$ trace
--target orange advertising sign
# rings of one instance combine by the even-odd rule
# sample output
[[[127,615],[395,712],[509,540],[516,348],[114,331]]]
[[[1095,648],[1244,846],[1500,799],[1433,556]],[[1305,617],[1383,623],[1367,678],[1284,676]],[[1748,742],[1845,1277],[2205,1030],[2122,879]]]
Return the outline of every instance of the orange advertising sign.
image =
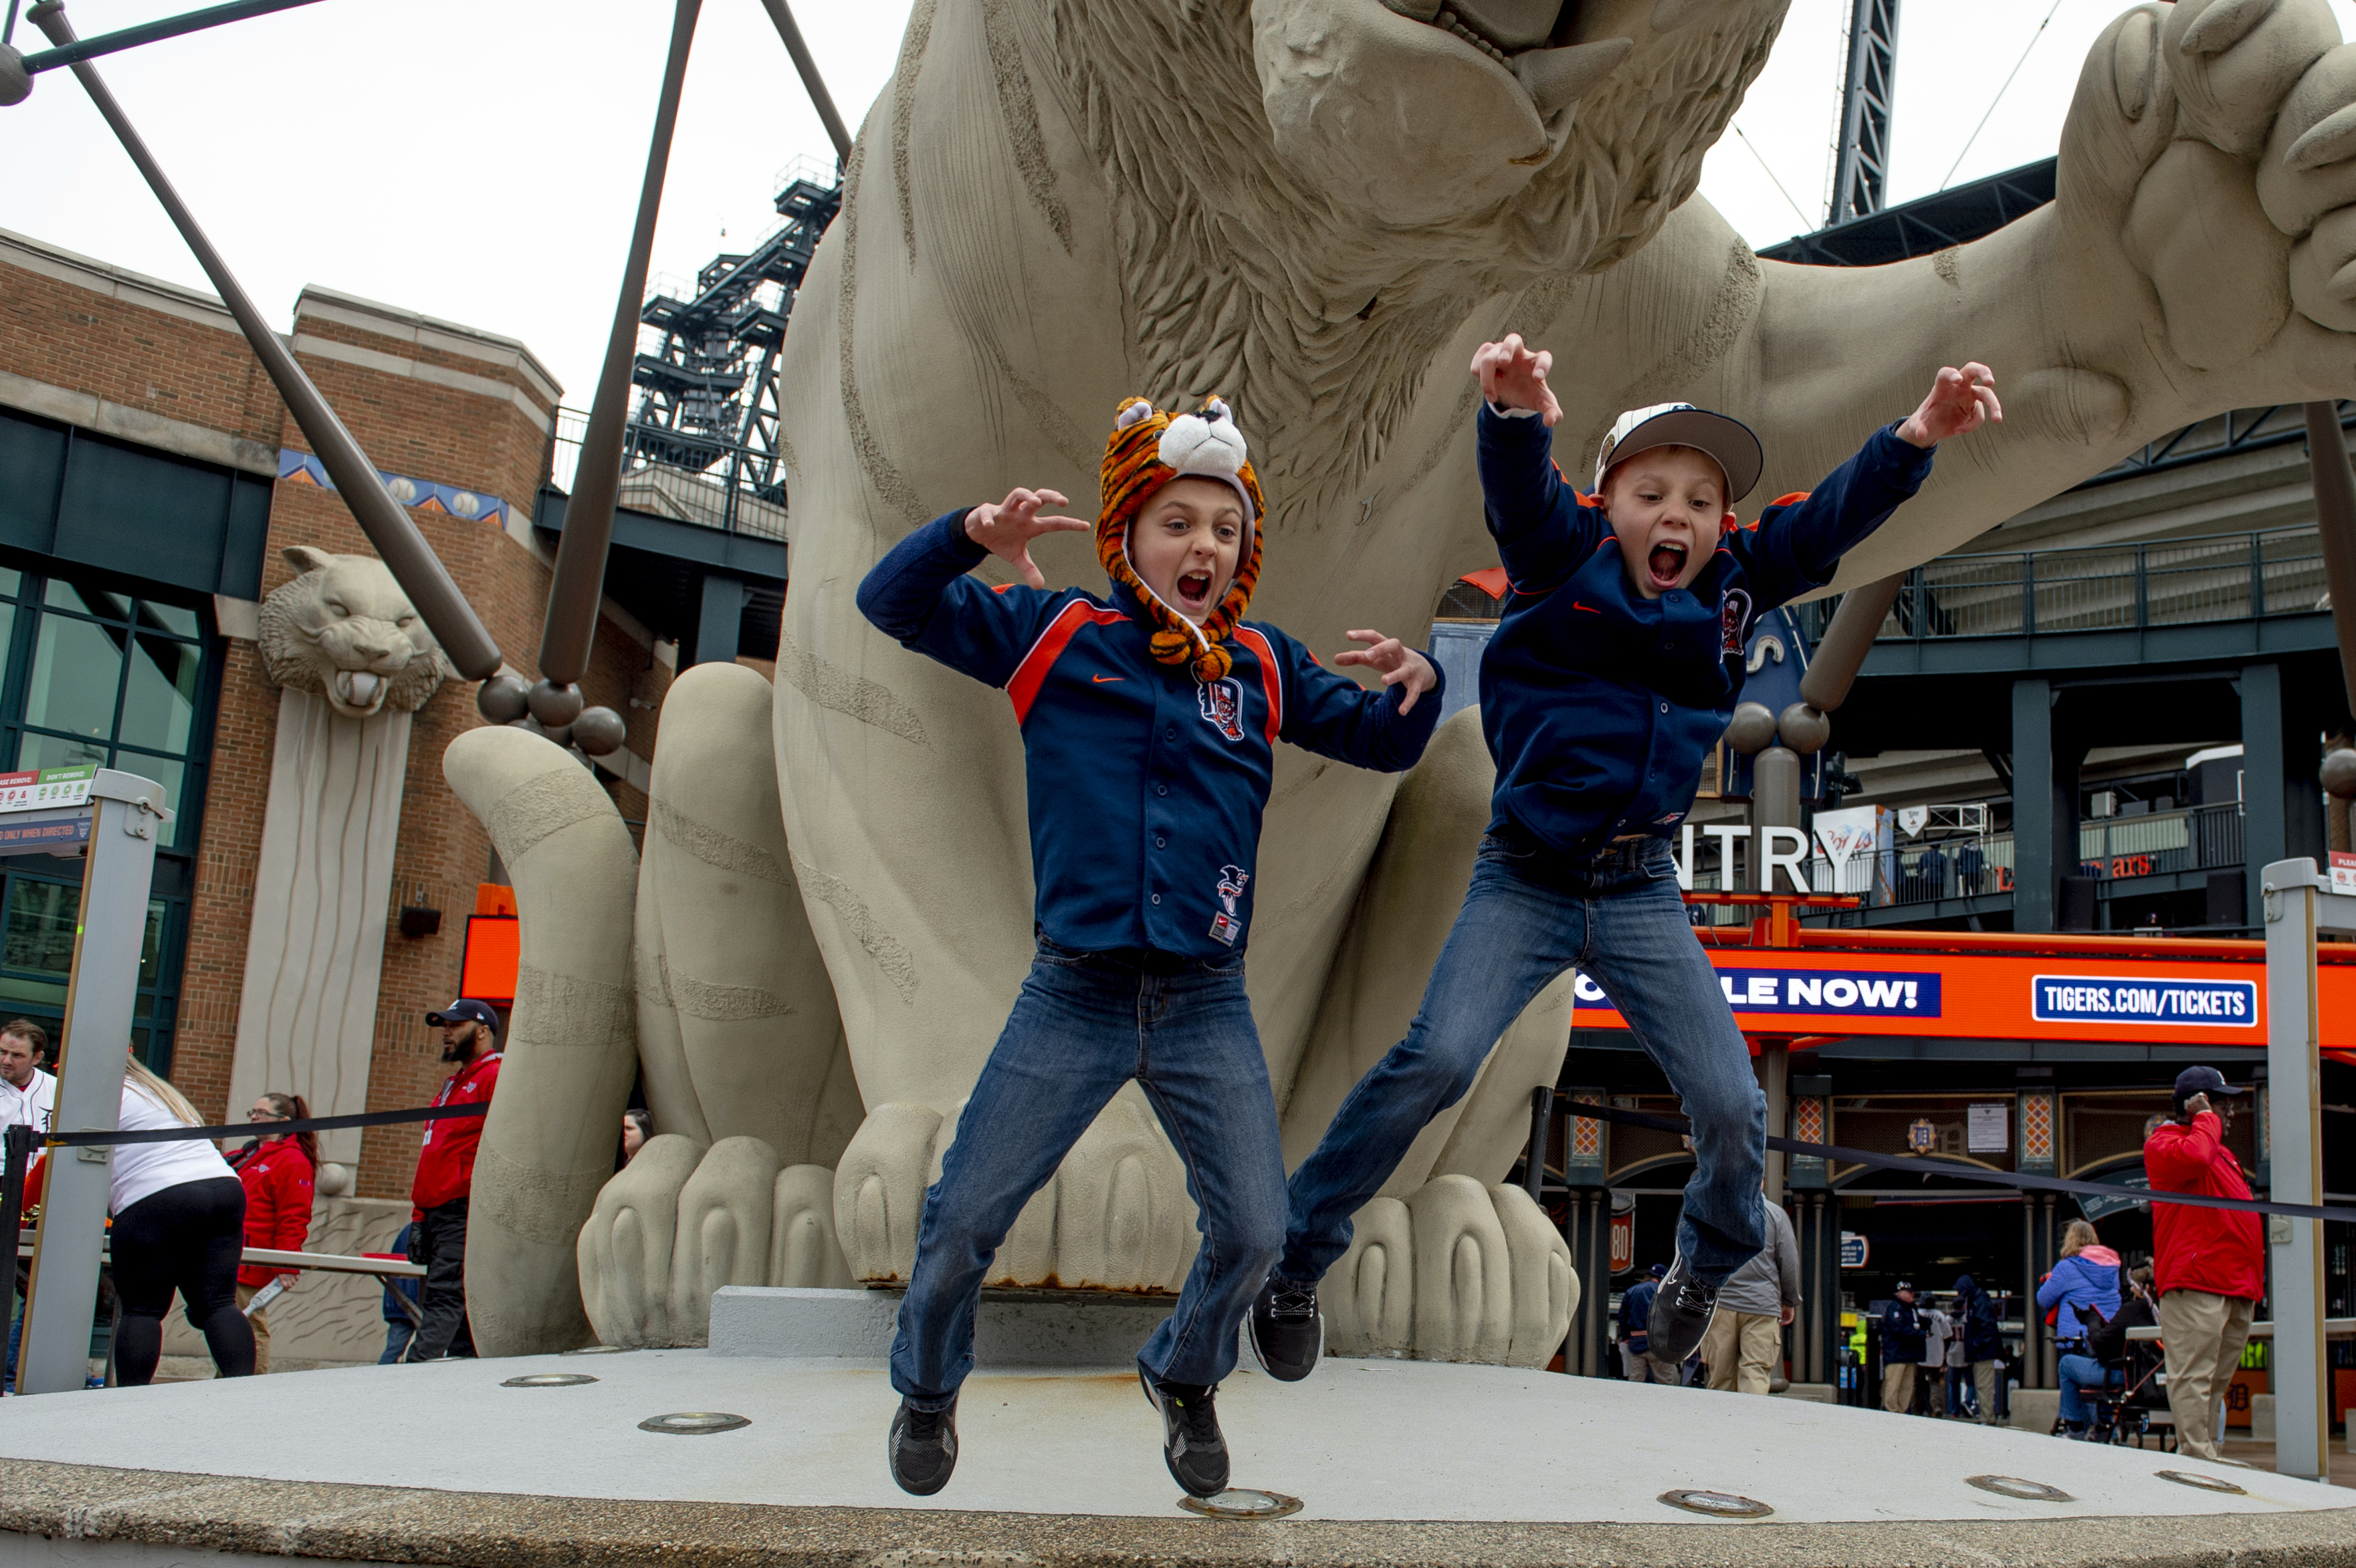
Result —
[[[2266,1041],[2265,969],[2254,947],[2250,961],[2178,957],[2161,947],[2148,955],[1843,951],[1714,946],[1708,953],[1728,1004],[1747,1034],[1825,1034],[2222,1045],[2263,1049]],[[2325,1050],[2356,1051],[2356,966],[2325,963],[2318,969]],[[1598,985],[1582,972],[1578,977],[1573,1027],[1609,1029],[1627,1027]]]

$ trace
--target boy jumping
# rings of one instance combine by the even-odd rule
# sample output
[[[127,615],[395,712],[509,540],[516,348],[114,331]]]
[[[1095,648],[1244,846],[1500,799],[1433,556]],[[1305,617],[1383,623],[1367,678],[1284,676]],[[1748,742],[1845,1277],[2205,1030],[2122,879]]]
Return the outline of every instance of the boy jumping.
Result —
[[[930,1496],[948,1483],[957,1458],[955,1403],[969,1371],[979,1288],[1007,1231],[1115,1093],[1135,1078],[1185,1164],[1202,1241],[1176,1306],[1139,1353],[1140,1382],[1164,1422],[1166,1465],[1187,1493],[1206,1498],[1226,1488],[1230,1467],[1213,1398],[1237,1356],[1238,1327],[1284,1239],[1285,1193],[1278,1117],[1246,990],[1244,959],[1258,837],[1279,739],[1356,766],[1398,772],[1419,759],[1440,713],[1440,673],[1422,655],[1371,630],[1334,661],[1378,671],[1385,689],[1371,692],[1328,670],[1280,630],[1242,621],[1261,565],[1265,504],[1242,437],[1221,400],[1175,418],[1136,398],[1122,404],[1102,461],[1098,554],[1113,584],[1108,600],[1074,589],[1049,592],[1027,549],[1033,538],[1090,525],[1039,511],[1068,503],[1056,492],[1014,489],[1002,503],[951,512],[909,536],[879,562],[858,591],[862,613],[900,643],[1009,693],[1024,740],[1038,955],[963,1112],[938,1179],[928,1191],[891,1360],[892,1385],[903,1397],[886,1439],[891,1475],[906,1492]],[[991,553],[1012,563],[1027,581],[994,592],[966,575]]]
[[[1478,458],[1488,521],[1513,591],[1482,664],[1481,716],[1496,770],[1493,816],[1466,897],[1407,1036],[1357,1083],[1291,1181],[1284,1255],[1254,1303],[1254,1350],[1273,1377],[1307,1377],[1323,1348],[1315,1284],[1350,1245],[1353,1214],[1376,1194],[1425,1125],[1465,1093],[1494,1042],[1546,985],[1574,965],[1590,972],[1684,1102],[1697,1168],[1685,1189],[1676,1258],[1649,1311],[1649,1355],[1674,1367],[1701,1344],[1721,1282],[1762,1247],[1764,1101],[1721,988],[1686,917],[1667,839],[1690,807],[1702,764],[1742,695],[1746,643],[1757,615],[1832,579],[1841,556],[1878,528],[1926,478],[1936,442],[2002,417],[1987,368],[1944,368],[1914,414],[1880,431],[1810,495],[1783,496],[1747,528],[1733,514],[1763,467],[1758,439],[1738,421],[1679,403],[1623,412],[1601,445],[1591,496],[1579,495],[1550,461],[1551,429],[1562,413],[1546,380],[1552,360],[1512,336],[1479,349]]]

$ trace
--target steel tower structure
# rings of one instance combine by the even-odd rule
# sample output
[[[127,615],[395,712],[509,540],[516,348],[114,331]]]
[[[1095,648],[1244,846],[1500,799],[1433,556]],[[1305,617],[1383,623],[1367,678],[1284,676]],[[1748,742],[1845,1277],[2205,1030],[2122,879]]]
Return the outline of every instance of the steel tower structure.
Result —
[[[1899,0],[1852,0],[1838,139],[1826,228],[1878,212],[1884,203],[1893,96]]]

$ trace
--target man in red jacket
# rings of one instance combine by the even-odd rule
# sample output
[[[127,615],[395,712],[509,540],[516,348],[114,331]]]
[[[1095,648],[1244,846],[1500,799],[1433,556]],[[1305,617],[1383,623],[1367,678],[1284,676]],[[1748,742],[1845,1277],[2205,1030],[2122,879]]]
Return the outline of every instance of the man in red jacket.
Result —
[[[426,1266],[421,1302],[422,1321],[404,1360],[417,1361],[477,1354],[467,1322],[463,1275],[471,1180],[484,1120],[483,1116],[428,1121],[411,1197],[418,1213],[410,1230],[409,1258]],[[461,998],[444,1009],[425,1015],[427,1023],[442,1029],[444,1061],[458,1064],[433,1103],[437,1105],[487,1102],[492,1098],[500,1062],[497,1014],[483,1001]]]
[[[2217,1445],[2222,1401],[2240,1360],[2265,1283],[2262,1226],[2254,1212],[2154,1202],[2152,1207],[2155,1240],[2155,1284],[2160,1294],[2158,1315],[2166,1357],[2169,1397],[2182,1455],[2213,1462],[2222,1458]],[[2152,1130],[2144,1147],[2145,1167],[2151,1190],[2249,1200],[2252,1194],[2236,1158],[2223,1147],[2224,1118],[2211,1099],[2242,1094],[2211,1067],[2187,1068],[2176,1080],[2173,1117]]]

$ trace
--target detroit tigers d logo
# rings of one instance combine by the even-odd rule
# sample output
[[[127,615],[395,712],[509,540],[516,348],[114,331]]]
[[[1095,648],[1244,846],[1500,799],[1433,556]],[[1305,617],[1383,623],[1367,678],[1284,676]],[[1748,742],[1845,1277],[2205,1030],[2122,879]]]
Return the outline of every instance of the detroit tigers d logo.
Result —
[[[1246,737],[1241,717],[1242,689],[1239,682],[1230,677],[1198,684],[1198,703],[1202,718],[1231,742],[1239,742]]]

